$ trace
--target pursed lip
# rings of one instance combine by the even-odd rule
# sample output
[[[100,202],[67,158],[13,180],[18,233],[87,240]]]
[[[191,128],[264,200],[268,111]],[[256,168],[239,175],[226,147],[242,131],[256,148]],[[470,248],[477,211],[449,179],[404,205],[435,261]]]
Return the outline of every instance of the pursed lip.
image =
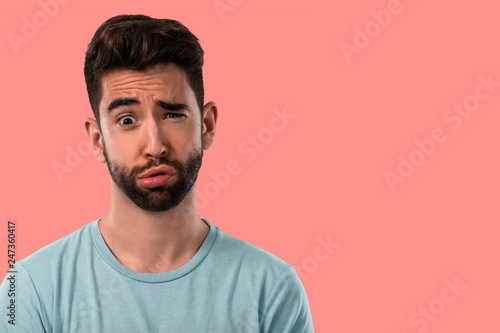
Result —
[[[150,177],[157,174],[166,174],[172,176],[175,172],[175,170],[171,167],[164,165],[162,165],[157,167],[151,168],[146,171],[139,176],[139,179],[149,178]]]

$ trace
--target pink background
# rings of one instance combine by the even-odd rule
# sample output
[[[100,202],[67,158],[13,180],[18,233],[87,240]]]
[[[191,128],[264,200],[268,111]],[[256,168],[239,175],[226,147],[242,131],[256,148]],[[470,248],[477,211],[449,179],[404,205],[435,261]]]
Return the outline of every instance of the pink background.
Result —
[[[499,202],[500,86],[481,87],[480,77],[500,83],[499,5],[487,0],[450,1],[366,0],[353,2],[236,0],[172,1],[125,1],[67,0],[47,16],[37,0],[4,3],[0,16],[2,52],[2,181],[0,245],[2,267],[6,267],[7,219],[17,222],[17,259],[22,258],[105,214],[109,204],[109,173],[88,151],[82,121],[91,114],[83,76],[84,51],[97,27],[112,15],[138,13],[179,20],[198,36],[206,53],[204,72],[207,99],[217,102],[220,112],[215,145],[206,152],[197,190],[211,199],[198,212],[225,232],[275,254],[296,267],[305,284],[317,332],[496,332],[500,331]],[[240,173],[231,175],[229,182],[217,184],[209,174],[222,172],[231,160],[238,164]],[[385,173],[398,174],[402,158],[417,165],[391,187]],[[285,110],[295,117],[277,131],[269,128],[275,112]],[[14,46],[9,38],[21,38],[26,21],[40,25],[22,44]],[[256,136],[262,145],[252,160],[240,150],[250,147],[248,136]],[[465,102],[473,110],[460,117],[448,109]],[[58,177],[53,168],[56,162],[71,169]],[[219,16],[213,2],[226,4],[226,11]],[[441,142],[430,144],[435,129],[441,132]],[[416,141],[427,143],[427,155],[417,146]],[[447,283],[458,283],[462,289],[451,289]],[[69,150],[75,155],[68,166]],[[341,51],[349,44],[351,54]],[[455,121],[444,120],[453,114]]]

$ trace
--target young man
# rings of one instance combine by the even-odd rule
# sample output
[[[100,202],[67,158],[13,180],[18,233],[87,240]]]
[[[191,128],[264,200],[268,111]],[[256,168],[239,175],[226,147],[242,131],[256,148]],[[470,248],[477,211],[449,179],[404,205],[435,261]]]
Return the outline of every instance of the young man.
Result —
[[[306,293],[293,267],[271,254],[226,234],[208,221],[200,218],[196,208],[196,181],[204,149],[210,148],[214,138],[218,113],[217,106],[212,102],[204,103],[202,72],[203,52],[196,37],[180,22],[137,15],[121,15],[108,20],[96,31],[86,54],[84,71],[90,103],[96,119],[86,118],[85,125],[96,159],[107,164],[111,178],[111,202],[109,210],[105,215],[16,263],[15,325],[4,316],[0,323],[0,332],[229,332],[314,332]],[[9,286],[8,274],[0,289],[1,308],[8,308],[12,298],[7,297]]]

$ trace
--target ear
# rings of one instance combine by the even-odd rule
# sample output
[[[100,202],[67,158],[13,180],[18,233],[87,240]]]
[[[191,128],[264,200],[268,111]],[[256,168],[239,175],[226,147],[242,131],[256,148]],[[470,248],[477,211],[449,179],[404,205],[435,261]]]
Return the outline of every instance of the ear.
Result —
[[[106,160],[103,153],[102,134],[100,130],[96,120],[92,118],[86,118],[84,123],[85,127],[94,155],[99,162],[104,163],[106,162]]]
[[[204,105],[203,112],[203,132],[204,148],[205,150],[210,148],[213,142],[215,135],[216,129],[216,125],[218,114],[218,110],[217,105],[213,102],[209,102]]]

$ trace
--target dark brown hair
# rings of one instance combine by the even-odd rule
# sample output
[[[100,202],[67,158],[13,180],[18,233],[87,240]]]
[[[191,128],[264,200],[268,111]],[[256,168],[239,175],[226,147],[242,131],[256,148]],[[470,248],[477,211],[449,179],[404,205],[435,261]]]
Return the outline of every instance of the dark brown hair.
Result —
[[[194,93],[201,113],[203,109],[204,93],[202,69],[204,52],[201,47],[196,36],[191,33],[187,28],[178,21],[167,19],[157,19],[142,15],[121,15],[110,18],[98,28],[89,45],[85,56],[84,73],[90,105],[100,127],[99,106],[102,96],[102,77],[109,71],[116,69],[146,70],[152,65],[174,63],[186,72],[188,81]]]

